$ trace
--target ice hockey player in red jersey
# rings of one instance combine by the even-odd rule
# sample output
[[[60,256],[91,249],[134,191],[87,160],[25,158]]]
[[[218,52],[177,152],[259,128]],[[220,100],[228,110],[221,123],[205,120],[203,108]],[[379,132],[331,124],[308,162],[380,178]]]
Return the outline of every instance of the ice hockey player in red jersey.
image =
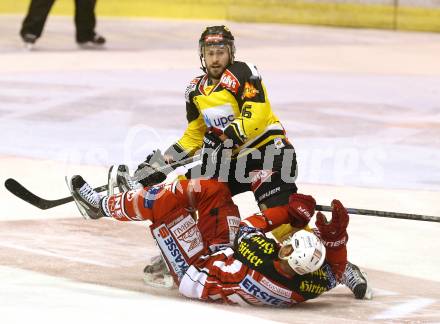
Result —
[[[70,182],[71,191],[81,213],[88,218],[112,217],[122,221],[152,221],[151,230],[179,290],[184,296],[205,300],[222,300],[227,303],[278,306],[290,306],[316,297],[342,283],[348,286],[357,298],[371,298],[371,292],[365,274],[356,266],[348,262],[346,246],[348,235],[346,230],[349,219],[347,212],[341,203],[335,199],[332,203],[332,220],[328,222],[323,214],[318,213],[315,233],[304,230],[314,213],[315,201],[311,196],[293,193],[286,205],[275,207],[253,215],[240,222],[238,210],[232,201],[230,192],[226,185],[215,180],[180,180],[167,185],[159,185],[102,197],[79,176],[74,176]],[[301,229],[281,244],[264,234],[284,222]]]

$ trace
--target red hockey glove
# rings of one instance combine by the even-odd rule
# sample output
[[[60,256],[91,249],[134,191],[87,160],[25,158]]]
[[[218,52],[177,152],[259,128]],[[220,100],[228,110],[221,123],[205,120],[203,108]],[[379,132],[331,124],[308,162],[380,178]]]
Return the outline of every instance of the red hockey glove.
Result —
[[[316,202],[314,198],[310,195],[296,194],[297,193],[290,195],[289,199],[288,210],[290,218],[290,222],[292,226],[298,228],[302,228],[306,226],[309,222],[315,211]]]
[[[318,212],[317,216],[316,225],[320,233],[320,237],[324,243],[327,248],[331,248],[336,249],[340,247],[345,247],[348,240],[348,235],[346,230],[349,222],[349,217],[347,212],[345,208],[340,201],[336,199],[332,201],[332,218],[329,223],[322,212]]]

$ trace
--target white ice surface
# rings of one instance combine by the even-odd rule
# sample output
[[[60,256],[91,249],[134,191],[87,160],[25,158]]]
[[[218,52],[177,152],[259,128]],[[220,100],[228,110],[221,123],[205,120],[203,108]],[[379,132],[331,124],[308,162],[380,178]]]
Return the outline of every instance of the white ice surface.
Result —
[[[2,323],[15,324],[27,323],[30,319],[35,323],[142,323],[154,321],[181,322],[191,308],[191,322],[204,322],[208,317],[210,323],[224,323],[224,316],[235,323],[242,322],[255,321],[255,317],[221,310],[216,310],[216,316],[212,317],[212,310],[203,303],[185,300],[170,299],[166,301],[166,311],[162,299],[147,293],[136,292],[77,282],[36,273],[35,272],[0,266],[0,279],[2,283],[2,295],[0,295]],[[274,321],[259,319],[258,323],[277,323]]]
[[[230,24],[237,33],[238,58],[256,62],[264,79],[275,112],[279,116],[296,148],[300,165],[298,183],[301,191],[313,194],[321,204],[329,204],[332,198],[340,198],[347,206],[440,216],[440,90],[440,35],[266,25]],[[106,166],[115,163],[127,163],[133,168],[152,148],[164,149],[180,136],[185,126],[184,90],[190,79],[199,73],[195,42],[197,34],[207,22],[130,21],[103,19],[99,22],[109,40],[108,51],[80,52],[70,43],[71,21],[65,18],[49,20],[45,35],[34,53],[22,52],[14,36],[21,17],[0,17],[0,181],[12,176],[42,195],[54,198],[67,195],[63,179],[64,175],[79,172],[98,186],[106,181]],[[2,323],[28,323],[30,319],[47,323],[69,322],[76,323],[101,321],[105,323],[144,322],[152,315],[160,316],[167,310],[167,319],[180,322],[180,314],[190,311],[197,323],[209,317],[209,322],[240,321],[264,322],[262,318],[225,311],[194,302],[179,301],[101,286],[80,283],[13,268],[0,266],[0,311]],[[440,281],[440,261],[435,256],[440,249],[439,224],[355,216],[350,223],[350,259],[363,267]],[[46,211],[40,211],[17,200],[2,188],[0,192],[0,220],[29,219],[56,217],[77,217],[75,206],[69,205]],[[256,211],[250,195],[243,194],[237,200],[244,215]],[[423,252],[428,248],[434,254],[427,258]],[[169,37],[159,38],[165,29]]]

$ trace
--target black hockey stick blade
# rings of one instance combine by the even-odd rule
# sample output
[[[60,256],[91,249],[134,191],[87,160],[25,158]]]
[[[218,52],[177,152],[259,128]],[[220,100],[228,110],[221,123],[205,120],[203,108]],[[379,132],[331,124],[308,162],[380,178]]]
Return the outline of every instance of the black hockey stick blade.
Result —
[[[54,200],[47,200],[43,198],[37,196],[31,192],[14,179],[10,178],[5,181],[5,185],[6,189],[19,198],[40,209],[44,210],[59,206],[73,201],[74,200],[72,196],[67,197]],[[98,192],[106,191],[107,187],[108,186],[104,185],[94,189]]]
[[[402,213],[392,212],[373,210],[362,209],[350,208],[346,208],[348,213],[350,214],[367,215],[379,217],[393,218],[424,221],[435,222],[440,222],[440,217],[434,216],[422,215]],[[316,205],[316,211],[324,211],[331,212],[332,210],[330,206],[320,205]]]
[[[49,200],[39,197],[31,192],[22,185],[14,179],[10,178],[5,181],[5,184],[4,184],[8,191],[9,191],[17,197],[40,209],[44,210],[56,207],[73,201],[74,200],[72,196],[70,196],[54,200]],[[183,160],[169,165],[163,166],[157,170],[161,172],[165,172],[180,166],[188,165],[190,168],[195,166],[200,161],[198,156],[194,156]],[[100,192],[107,191],[108,185],[104,185],[94,188],[95,191]],[[144,176],[147,176],[152,173],[145,172]]]

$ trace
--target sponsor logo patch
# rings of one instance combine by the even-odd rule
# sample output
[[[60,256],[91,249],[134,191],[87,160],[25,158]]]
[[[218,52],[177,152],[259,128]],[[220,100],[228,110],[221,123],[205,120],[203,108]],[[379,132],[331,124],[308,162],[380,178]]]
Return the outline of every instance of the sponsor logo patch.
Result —
[[[189,214],[171,228],[169,228],[178,241],[183,250],[186,254],[190,258],[199,252],[203,250],[203,246],[202,237],[200,232],[193,218]]]
[[[278,187],[276,188],[271,190],[258,197],[259,202],[260,201],[263,200],[268,197],[270,197],[279,192],[280,192],[280,187]]]
[[[220,85],[225,88],[229,90],[235,94],[237,94],[238,90],[240,86],[240,83],[234,74],[227,69],[226,69],[222,76],[220,80]]]
[[[284,306],[292,304],[292,299],[277,294],[265,287],[259,282],[254,279],[248,275],[239,283],[242,290],[249,294],[253,296],[257,299],[264,304],[274,306]]]
[[[280,149],[285,147],[285,145],[282,139],[280,138],[275,138],[274,140],[274,144],[276,149]]]
[[[260,282],[262,285],[278,295],[282,296],[291,300],[292,292],[287,289],[283,288],[267,279],[268,278],[263,277],[260,281]]]
[[[189,97],[192,91],[193,92],[196,88],[197,84],[200,79],[201,78],[194,78],[187,87],[185,91],[185,98],[186,102],[190,102],[190,98]]]
[[[234,241],[236,236],[238,232],[239,226],[241,219],[235,216],[227,216],[227,221],[229,229],[229,238],[231,243]]]
[[[312,281],[302,280],[299,288],[301,292],[309,293],[319,295],[326,291],[327,291],[327,287],[325,287],[315,283]]]
[[[218,128],[222,130],[232,122],[235,118],[235,116],[231,105],[227,104],[225,105],[219,106],[211,108],[205,109],[203,111],[203,116],[205,123],[208,127],[214,127]]]
[[[251,99],[255,97],[259,92],[254,86],[252,83],[246,82],[245,83],[243,91],[242,98],[242,99],[247,98],[247,99]]]
[[[170,233],[169,229],[163,224],[157,228],[153,229],[153,234],[165,258],[166,258],[172,269],[179,279],[182,278],[189,266],[180,249],[178,244]]]
[[[205,36],[205,43],[216,43],[224,41],[222,40],[224,39],[222,34],[210,34]]]
[[[271,170],[255,170],[257,171],[252,171],[250,174],[252,178],[251,179],[251,187],[254,192],[260,187],[260,185],[268,179],[269,179],[272,174],[275,173]]]

